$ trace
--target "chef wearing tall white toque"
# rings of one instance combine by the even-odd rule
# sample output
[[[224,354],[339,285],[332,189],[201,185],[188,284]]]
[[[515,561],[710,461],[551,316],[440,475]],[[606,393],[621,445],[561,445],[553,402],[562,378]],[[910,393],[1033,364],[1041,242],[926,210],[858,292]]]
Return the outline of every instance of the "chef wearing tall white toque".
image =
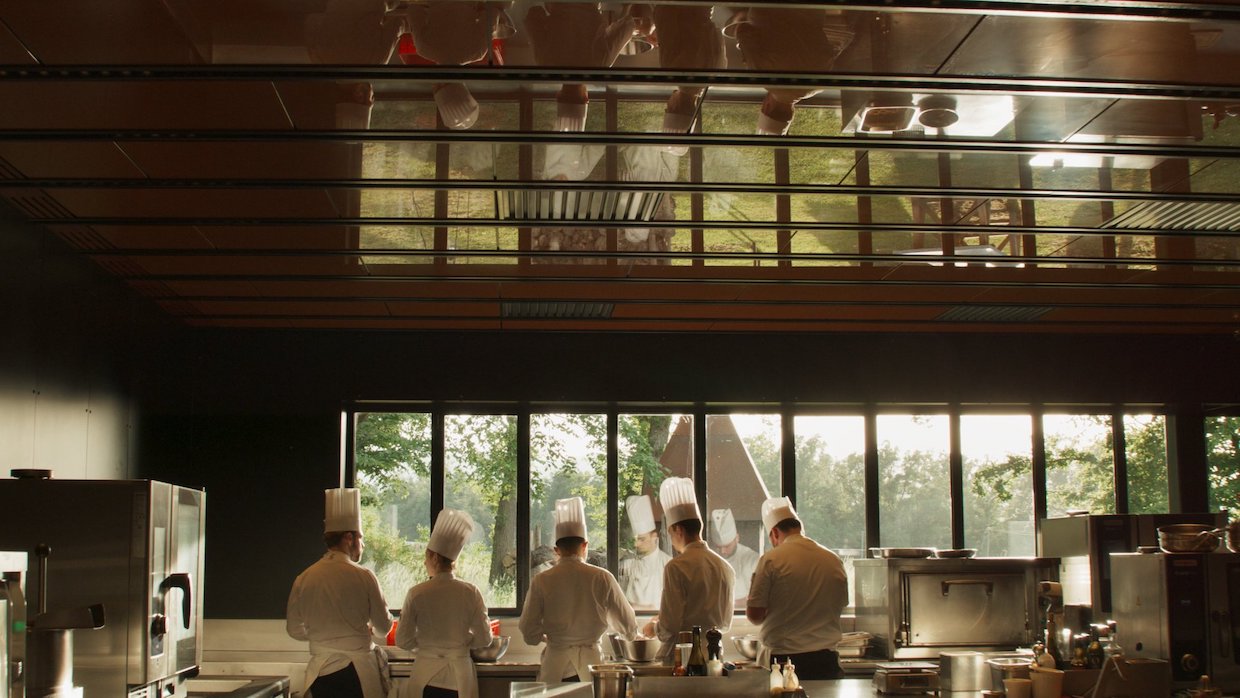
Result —
[[[659,534],[654,517],[650,497],[646,495],[633,495],[626,498],[626,510],[634,537],[634,555],[620,560],[619,569],[619,580],[626,597],[636,610],[657,610],[662,595],[664,566],[673,558],[660,548]]]
[[[752,576],[760,556],[755,550],[741,543],[732,510],[728,509],[716,509],[711,512],[711,527],[710,538],[713,549],[731,565],[735,574],[734,597],[739,607],[743,609],[748,596]]]

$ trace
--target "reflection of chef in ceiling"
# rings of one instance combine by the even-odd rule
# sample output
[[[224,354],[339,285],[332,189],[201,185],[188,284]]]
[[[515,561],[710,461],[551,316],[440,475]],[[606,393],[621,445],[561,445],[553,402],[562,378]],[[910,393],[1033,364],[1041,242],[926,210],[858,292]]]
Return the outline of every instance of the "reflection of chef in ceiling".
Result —
[[[636,25],[627,6],[620,18],[608,23],[597,2],[549,2],[531,5],[524,16],[524,26],[529,38],[537,65],[547,67],[592,69],[610,67],[633,35]],[[588,98],[585,86],[580,84],[564,84],[557,93],[557,113],[554,131],[583,131],[586,119]]]
[[[828,29],[839,26],[842,21],[838,14],[830,14],[827,10],[756,6],[738,12],[736,31],[737,42],[746,62],[752,69],[768,72],[824,72],[832,68],[838,49],[828,37]],[[761,108],[757,129],[759,134],[780,135],[786,133],[791,123],[796,103],[817,93],[820,89],[795,87],[769,87]]]
[[[311,14],[305,19],[304,30],[308,54],[312,63],[334,65],[382,65],[388,63],[403,27],[402,19],[390,14],[384,0],[328,0],[325,12]],[[342,128],[355,129],[367,129],[374,100],[371,84],[362,82],[338,85],[337,108],[337,125]]]
[[[712,7],[703,5],[656,5],[653,12],[660,67],[666,69],[695,70],[719,70],[726,67],[723,37],[711,18]],[[667,100],[662,131],[670,133],[688,133],[692,125],[698,99],[704,89],[699,86],[679,86]]]
[[[408,24],[418,55],[437,64],[466,65],[487,59],[492,39],[505,9],[510,6],[511,2],[462,2],[458,0],[430,0],[423,2],[414,2],[407,9]],[[444,123],[451,128],[465,129],[473,125],[479,114],[478,104],[464,84],[457,83],[434,85],[434,98]]]
[[[620,146],[617,152],[620,181],[672,181],[677,178],[680,157],[657,146]],[[543,180],[580,181],[588,179],[602,160],[605,150],[603,145],[551,144],[544,149]],[[567,228],[536,228],[532,234],[531,249],[538,250],[590,251],[602,252],[607,250],[605,230],[597,228]],[[669,251],[674,230],[664,228],[652,229],[631,227],[623,229],[617,240],[617,250],[621,252]],[[653,220],[673,220],[675,216],[674,200],[670,194],[665,194],[654,213]],[[598,263],[598,258],[535,258],[535,262],[569,264]],[[637,264],[667,264],[667,259],[633,257],[625,262]],[[628,205],[623,198],[618,205],[622,208]],[[625,197],[632,195],[622,190],[619,195]]]
[[[711,511],[710,546],[731,565],[735,573],[734,597],[741,608],[748,596],[752,576],[760,557],[757,551],[739,542],[739,535],[732,510],[725,508]]]
[[[649,495],[636,495],[626,498],[626,509],[633,533],[635,554],[620,561],[618,581],[631,605],[636,609],[658,609],[661,600],[663,584],[663,568],[672,558],[659,547],[659,533],[654,519],[651,501]]]

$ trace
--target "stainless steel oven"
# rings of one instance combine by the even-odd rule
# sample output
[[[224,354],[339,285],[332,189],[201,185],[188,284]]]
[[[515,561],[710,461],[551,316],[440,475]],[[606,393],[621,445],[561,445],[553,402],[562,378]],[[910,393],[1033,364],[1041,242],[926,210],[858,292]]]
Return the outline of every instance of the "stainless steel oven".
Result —
[[[1045,623],[1035,595],[1038,581],[1055,579],[1055,560],[1028,558],[932,559],[890,559],[856,560],[854,575],[856,628],[874,635],[874,645],[890,659],[933,659],[946,650],[1011,650],[1034,643]]]
[[[197,672],[201,659],[201,629],[204,508],[204,492],[155,481],[55,480],[37,472],[16,479],[0,480],[0,550],[25,551],[32,560],[39,545],[50,546],[45,581],[32,564],[26,587],[30,607],[39,602],[34,596],[46,581],[47,610],[104,604],[107,625],[99,629],[73,631],[73,679],[87,698],[164,698],[186,696],[185,681]]]
[[[1168,660],[1171,665],[1173,685],[1181,688],[1195,685],[1203,674],[1208,674],[1217,686],[1227,692],[1240,691],[1240,554],[1217,552],[1198,554],[1112,554],[1113,617],[1117,624],[1119,642],[1127,654],[1139,657]]]

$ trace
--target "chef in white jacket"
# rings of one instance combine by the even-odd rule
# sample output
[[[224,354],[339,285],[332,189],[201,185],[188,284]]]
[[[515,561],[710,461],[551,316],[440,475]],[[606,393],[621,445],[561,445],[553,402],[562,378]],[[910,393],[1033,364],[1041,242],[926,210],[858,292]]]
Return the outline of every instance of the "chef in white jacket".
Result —
[[[608,627],[630,638],[637,632],[635,615],[614,577],[605,569],[587,563],[585,559],[588,543],[584,505],[580,497],[557,500],[555,510],[556,564],[533,578],[518,625],[527,644],[547,643],[537,680],[541,682],[560,682],[568,674],[574,674],[583,682],[591,680],[590,665],[602,663],[600,637]]]
[[[325,490],[325,542],[328,548],[326,554],[297,577],[292,587],[287,605],[286,630],[292,638],[309,642],[310,658],[306,670],[305,685],[316,698],[386,698],[390,685],[385,655],[371,638],[386,635],[392,623],[387,604],[374,573],[358,564],[364,549],[360,510],[360,493],[356,488]]]
[[[627,599],[637,609],[653,610],[658,608],[662,593],[663,568],[672,558],[659,547],[659,534],[655,522],[650,497],[646,495],[633,495],[626,498],[626,509],[634,537],[635,555],[621,560],[619,568],[620,583]]]
[[[711,511],[711,527],[710,538],[713,549],[731,565],[735,573],[734,596],[738,608],[744,608],[748,595],[752,576],[760,556],[755,550],[739,542],[739,535],[736,527],[733,513],[730,507]]]
[[[701,536],[703,524],[692,479],[673,477],[665,479],[660,488],[660,502],[664,510],[671,542],[678,555],[665,565],[659,615],[653,621],[655,633],[662,642],[659,657],[669,657],[679,632],[690,630],[696,625],[708,629],[714,626],[725,632],[729,630],[732,623],[734,574],[732,567],[719,555],[708,548]]]
[[[455,561],[474,530],[476,525],[467,512],[444,508],[437,517],[423,558],[430,579],[411,588],[406,595],[396,632],[396,644],[404,649],[417,650],[410,678],[400,687],[397,698],[439,698],[443,697],[478,698],[476,670],[469,649],[487,647],[492,641],[486,605],[480,592],[475,586],[454,576]]]

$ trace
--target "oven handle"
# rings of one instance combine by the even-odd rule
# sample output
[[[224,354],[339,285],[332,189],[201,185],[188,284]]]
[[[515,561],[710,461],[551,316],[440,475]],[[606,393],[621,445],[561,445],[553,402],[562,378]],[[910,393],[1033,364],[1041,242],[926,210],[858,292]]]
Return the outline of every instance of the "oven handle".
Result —
[[[1225,612],[1215,611],[1211,613],[1211,619],[1216,627],[1218,652],[1216,656],[1227,657],[1231,655],[1230,642],[1231,637],[1228,631],[1228,614]]]
[[[945,580],[941,582],[941,595],[948,596],[951,587],[958,585],[980,585],[985,587],[985,592],[988,597],[993,594],[994,582],[981,579],[956,579],[954,580]]]
[[[178,588],[182,590],[182,608],[183,624],[185,629],[190,628],[191,614],[193,606],[191,595],[191,579],[189,573],[172,573],[161,582],[159,588],[160,592],[166,594],[171,588]]]

